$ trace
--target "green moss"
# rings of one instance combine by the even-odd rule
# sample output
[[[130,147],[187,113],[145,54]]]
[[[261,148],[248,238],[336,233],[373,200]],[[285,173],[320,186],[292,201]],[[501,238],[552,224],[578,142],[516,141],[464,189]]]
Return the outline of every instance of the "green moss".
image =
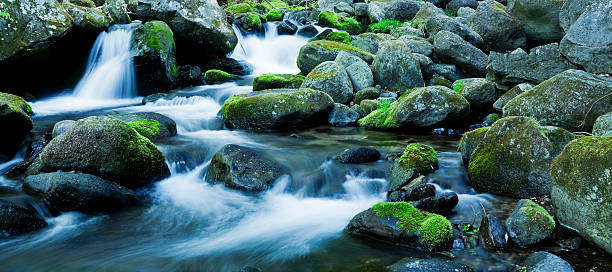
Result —
[[[205,72],[205,81],[209,84],[214,84],[220,82],[225,82],[231,80],[232,76],[228,73],[220,70],[214,69]]]
[[[326,36],[326,40],[328,40],[342,43],[350,45],[352,42],[352,40],[349,34],[350,33],[348,33],[344,31],[340,31],[338,32],[334,32],[330,33]]]
[[[263,25],[261,21],[261,16],[258,14],[254,13],[250,13],[246,15],[245,15],[243,19],[244,24],[250,28],[250,29],[254,29],[261,28]]]
[[[438,160],[437,155],[434,149],[427,145],[416,143],[412,143],[407,146],[404,151],[402,155],[398,160],[399,164],[407,168],[417,169],[421,173],[433,172],[438,164]]]
[[[497,170],[497,167],[495,163],[492,155],[492,151],[490,151],[478,156],[472,156],[468,167],[471,174],[475,176],[493,178]],[[472,153],[473,155],[477,149],[482,148],[486,149],[487,147],[478,146]]]
[[[449,87],[450,88],[452,88],[452,86],[451,82],[447,79],[443,77],[435,77],[431,79],[433,80],[432,81],[433,85]]]
[[[452,12],[448,12],[445,14],[449,17],[456,17],[456,14]]]
[[[493,4],[491,6],[493,9],[501,11],[505,13],[507,13],[507,11],[504,5],[496,1],[493,1]]]
[[[390,33],[395,29],[402,26],[403,24],[402,22],[395,20],[382,20],[369,26],[369,30],[372,32],[379,33],[385,33],[389,34]]]
[[[388,101],[382,101],[377,109],[358,121],[360,125],[367,128],[388,129],[397,128],[399,127],[393,120],[391,112],[397,106],[397,102],[391,103]]]
[[[426,23],[428,19],[417,19],[413,21],[412,20],[411,26],[414,28],[418,28],[416,29],[420,28],[420,26],[425,24]]]
[[[167,24],[161,21],[151,21],[142,26],[149,37],[147,44],[147,47],[161,50],[165,50],[169,47],[173,47],[175,46],[173,37],[173,33]]]
[[[319,14],[318,21],[320,25],[329,27],[333,27],[340,30],[344,30],[349,32],[353,34],[359,34],[363,32],[363,28],[361,24],[353,18],[340,16],[331,11],[324,11]]]
[[[128,125],[135,130],[141,135],[149,139],[155,138],[155,137],[159,136],[160,132],[160,128],[162,125],[158,121],[150,119],[138,119],[131,121],[127,122]]]
[[[253,86],[253,91],[258,91],[270,89],[288,88],[291,89],[299,88],[305,79],[305,76],[301,75],[285,74],[262,74],[254,79]]]
[[[465,84],[465,80],[458,80],[454,82],[453,81],[452,88],[456,93],[460,94]]]
[[[526,200],[524,206],[519,209],[526,214],[528,219],[532,222],[542,221],[541,218],[546,218],[544,227],[549,230],[553,230],[556,226],[554,219],[544,208],[534,202],[530,200]]]
[[[282,12],[278,9],[272,9],[264,16],[266,20],[267,21],[271,22],[272,21],[282,21],[283,17],[283,16]]]
[[[445,218],[439,215],[435,214],[430,214],[423,222],[420,227],[417,231],[421,233],[423,242],[434,247],[438,247],[448,242],[450,237],[452,240],[452,227],[449,221]]]
[[[342,43],[334,41],[324,40],[317,40],[319,41],[314,41],[309,43],[308,45],[315,47],[320,47],[326,50],[340,50],[357,53],[357,54],[372,58],[376,57],[375,56],[375,55],[355,47]]]
[[[252,12],[254,11],[252,6],[247,3],[240,3],[238,4],[234,4],[229,6],[224,10],[227,12],[234,14],[238,14]]]
[[[30,105],[21,97],[16,95],[5,93],[1,93],[0,91],[0,104],[4,103],[5,104],[14,111],[17,111],[22,112],[28,115],[32,114],[32,109]]]
[[[283,1],[281,0],[265,0],[267,1],[263,1],[262,5],[268,9],[270,10],[274,9],[278,9],[287,8],[289,5]]]

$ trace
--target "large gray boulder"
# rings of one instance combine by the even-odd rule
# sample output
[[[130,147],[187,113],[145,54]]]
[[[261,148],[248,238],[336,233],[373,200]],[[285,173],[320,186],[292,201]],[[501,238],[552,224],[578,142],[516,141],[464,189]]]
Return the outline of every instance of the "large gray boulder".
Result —
[[[423,128],[437,126],[450,123],[461,120],[467,116],[470,110],[470,106],[467,100],[462,96],[450,89],[442,86],[429,86],[431,87],[419,88],[403,96],[397,101],[397,105],[391,113],[394,123],[401,127]]]
[[[306,77],[300,88],[308,88],[324,92],[330,95],[336,103],[346,104],[353,100],[353,86],[349,77],[345,69],[337,63],[333,61],[326,61],[315,67]]]
[[[369,65],[363,61],[359,61],[350,65],[345,69],[351,81],[353,88],[355,92],[374,86],[374,78],[373,73]]]
[[[224,183],[227,187],[250,192],[260,192],[272,187],[273,183],[280,177],[288,173],[288,169],[274,161],[269,159],[262,155],[259,151],[252,148],[230,144],[225,146],[214,155],[208,168],[205,179],[209,183]]]
[[[64,36],[73,25],[73,19],[63,6],[56,0],[31,0],[5,1],[2,1],[2,20],[0,24],[2,31],[2,39],[0,39],[0,61],[10,58],[24,55],[25,53],[30,54],[43,50]]]
[[[612,206],[612,176],[612,168],[610,164],[612,160],[612,137],[582,137],[569,143],[562,152],[553,162],[551,167],[552,183],[552,189],[551,198],[556,209],[556,215],[560,224],[576,231],[584,238],[603,249],[612,255],[612,234],[609,227],[612,217],[610,210]]]
[[[27,209],[8,201],[0,199],[0,233],[11,235],[15,235],[38,230],[47,226],[46,222],[43,218]]]
[[[2,124],[3,130],[3,141],[0,147],[0,161],[11,159],[14,154],[18,149],[28,133],[33,127],[33,122],[29,116],[32,112],[30,105],[21,97],[14,95],[0,92],[0,124]]]
[[[372,63],[374,55],[361,49],[352,46],[337,42],[325,40],[319,40],[308,43],[301,48],[298,57],[297,64],[302,73],[303,74],[307,74],[319,64],[326,61],[334,61],[340,51],[345,51],[362,59],[367,63]]]
[[[525,48],[527,44],[527,40],[521,22],[514,16],[507,11],[506,7],[494,0],[487,0],[480,4],[476,10],[475,14],[467,19],[466,25],[479,34],[484,39],[484,48],[488,51],[504,52],[518,48]]]
[[[553,43],[532,48],[528,55],[524,50],[519,48],[509,53],[490,52],[487,67],[487,78],[500,84],[505,85],[510,85],[528,82],[534,84],[538,84],[552,77],[557,74],[569,69],[577,69],[574,65],[561,55],[558,43]]]
[[[470,43],[476,47],[482,47],[484,42],[482,37],[477,33],[473,30],[451,17],[449,17],[444,14],[436,14],[429,18],[426,23],[425,28],[428,36],[432,41],[436,35],[440,31],[445,30],[456,34],[466,41]]]
[[[574,23],[586,10],[591,8],[591,6],[596,6],[608,3],[608,0],[566,0],[559,11],[559,19],[560,25],[566,33],[570,30],[569,29]]]
[[[481,77],[485,76],[488,57],[484,52],[463,39],[458,35],[448,31],[443,30],[438,32],[434,38],[434,50],[443,62],[455,64],[467,72],[477,77]]]
[[[474,110],[487,110],[492,107],[493,103],[496,101],[499,96],[499,93],[496,88],[495,83],[486,79],[482,78],[469,78],[463,79],[453,82],[453,86],[459,86],[458,90],[461,95],[470,103],[470,108]]]
[[[529,0],[509,0],[507,10],[519,19],[523,25],[525,33],[528,39],[541,43],[556,42],[562,38],[564,34],[559,22],[559,12],[562,6],[567,1],[551,0],[539,0],[535,1]]]
[[[560,43],[560,47],[561,53],[574,63],[584,67],[586,71],[593,73],[612,73],[612,41],[612,5],[609,3],[593,4],[573,23]]]
[[[534,118],[544,125],[558,126],[571,131],[591,131],[595,120],[599,116],[612,110],[612,79],[606,77],[598,76],[579,70],[567,70],[547,80],[509,101],[503,108],[504,116],[529,116]]]
[[[353,38],[352,46],[375,55],[377,53],[381,43],[385,41],[389,40],[393,38],[391,35],[382,33],[375,33],[367,32],[357,36]]]
[[[419,64],[413,58],[410,48],[404,43],[400,41],[389,41],[382,44],[381,48],[377,52],[376,57],[373,63],[375,81],[384,88],[393,91],[402,92],[415,87],[422,87],[425,85]]]
[[[78,28],[85,31],[98,32],[104,30],[106,26],[111,20],[108,15],[101,10],[94,7],[81,6],[74,4],[70,2],[65,2],[61,5],[63,5],[74,20],[74,25]]]
[[[525,261],[526,272],[546,272],[550,271],[561,272],[574,272],[573,268],[568,262],[557,256],[551,253],[543,251],[539,251],[533,253],[529,255]]]
[[[593,136],[612,136],[612,112],[608,112],[608,113],[602,115],[597,118],[594,124],[592,132]]]
[[[169,23],[170,27],[178,39],[184,41],[183,45],[188,48],[192,48],[195,53],[203,56],[216,55],[222,55],[232,51],[237,43],[237,38],[231,25],[227,23],[225,11],[219,7],[216,1],[200,0],[139,0],[137,10],[138,17],[147,20],[160,20]]]

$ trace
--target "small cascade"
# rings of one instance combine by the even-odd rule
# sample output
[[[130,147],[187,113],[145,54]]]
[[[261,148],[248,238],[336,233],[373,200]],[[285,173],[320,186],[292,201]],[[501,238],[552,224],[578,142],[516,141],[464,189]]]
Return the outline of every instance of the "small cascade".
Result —
[[[130,50],[133,29],[139,24],[132,24],[128,25],[116,25],[99,35],[93,47],[89,57],[86,72],[73,91],[73,95],[80,98],[93,99],[112,99],[129,98],[135,96],[136,92],[132,54]]]

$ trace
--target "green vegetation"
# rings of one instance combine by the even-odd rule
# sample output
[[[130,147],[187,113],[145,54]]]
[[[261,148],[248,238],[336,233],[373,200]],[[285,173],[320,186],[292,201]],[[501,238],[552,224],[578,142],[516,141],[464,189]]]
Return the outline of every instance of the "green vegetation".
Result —
[[[131,121],[127,122],[128,125],[135,130],[141,135],[149,139],[155,138],[155,137],[159,136],[160,132],[160,128],[162,125],[158,121],[150,119],[138,119]]]
[[[5,11],[0,11],[0,18],[2,18],[11,22],[14,22],[14,20],[11,16],[11,14]]]
[[[346,44],[351,45],[352,41],[351,37],[349,33],[344,31],[340,31],[338,32],[334,32],[330,33],[326,36],[326,40],[328,40],[342,43]]]
[[[360,125],[367,128],[390,129],[399,127],[393,120],[391,113],[393,109],[397,106],[397,103],[391,103],[388,101],[382,101],[380,105],[377,109],[358,121]]]
[[[452,88],[456,93],[460,94],[465,84],[465,81],[463,80],[458,80],[454,82],[453,81]]]
[[[174,42],[173,33],[167,24],[161,21],[151,21],[142,26],[146,32],[149,37],[147,44],[148,47],[160,50],[166,50],[175,46]]]
[[[333,27],[340,30],[344,30],[353,34],[359,34],[363,32],[363,28],[361,24],[353,18],[340,16],[335,13],[331,11],[324,11],[319,14],[318,21],[320,25],[329,27]]]
[[[546,218],[546,222],[544,227],[549,230],[553,230],[556,226],[554,219],[545,209],[531,200],[526,200],[524,206],[519,209],[525,213],[530,221],[535,222],[540,221],[540,218]]]
[[[225,82],[231,80],[232,76],[228,73],[220,70],[214,69],[205,72],[205,81],[209,84],[214,84],[220,82]]]
[[[269,11],[264,17],[266,20],[267,21],[282,21],[283,17],[283,16],[282,12],[278,9],[273,9]]]
[[[253,86],[253,91],[258,91],[270,89],[274,89],[285,88],[294,89],[299,88],[305,79],[305,76],[301,75],[285,74],[262,74],[254,79]]]
[[[252,12],[254,11],[253,7],[247,3],[241,3],[237,4],[234,4],[229,6],[224,10],[227,12],[229,12],[233,14],[238,14]]]
[[[1,93],[0,91],[0,104],[6,104],[11,110],[19,112],[22,112],[28,115],[32,114],[32,109],[31,107],[23,98],[16,95],[5,93]]]
[[[455,13],[451,12],[447,12],[446,15],[449,17],[456,17],[457,15]]]
[[[407,146],[404,151],[402,155],[398,160],[399,164],[405,167],[419,170],[419,172],[431,172],[435,170],[435,166],[438,162],[437,154],[433,148],[427,145],[416,143],[412,143]]]
[[[402,22],[395,20],[382,20],[382,21],[372,24],[368,27],[371,32],[380,33],[385,33],[389,34],[397,28],[402,26],[403,24]]]

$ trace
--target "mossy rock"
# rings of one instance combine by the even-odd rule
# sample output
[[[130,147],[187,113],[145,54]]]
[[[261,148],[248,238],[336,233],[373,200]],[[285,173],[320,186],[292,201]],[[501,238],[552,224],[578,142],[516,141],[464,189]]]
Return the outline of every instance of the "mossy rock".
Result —
[[[328,34],[325,39],[328,40],[343,43],[349,45],[351,44],[352,40],[349,33],[344,31],[339,31],[337,32],[333,32]]]
[[[41,172],[70,171],[77,171],[98,176],[129,188],[136,188],[145,186],[155,181],[168,177],[170,173],[163,154],[151,141],[141,135],[124,122],[115,118],[107,116],[95,116],[78,120],[71,129],[55,138],[48,144],[40,155],[40,161],[38,166]]]
[[[273,9],[269,11],[264,17],[268,22],[277,21],[282,21],[284,16],[282,12],[278,9]]]
[[[592,132],[593,136],[612,136],[612,112],[608,112],[608,113],[602,115],[597,118],[594,124]]]
[[[247,34],[255,34],[262,35],[266,32],[262,20],[261,15],[254,12],[249,12],[251,13],[246,13],[239,16],[236,20],[235,24],[242,33]]]
[[[333,108],[334,103],[332,98],[327,94],[320,91],[309,89],[276,89],[274,90],[267,90],[232,96],[223,104],[221,110],[225,124],[230,128],[251,129],[255,130],[278,129],[288,129],[292,127],[304,127],[312,125],[327,123],[326,117]]]
[[[221,70],[213,69],[206,71],[204,77],[205,81],[209,84],[213,84],[230,81],[233,77],[228,73]]]
[[[247,3],[239,3],[237,4],[229,5],[226,9],[225,7],[225,11],[234,14],[239,14],[253,12],[254,10],[252,6]]]
[[[367,115],[376,110],[381,106],[382,102],[376,99],[365,99],[360,102],[360,106],[362,110],[363,110],[365,115]]]
[[[108,14],[112,22],[118,24],[127,24],[131,22],[131,19],[128,13],[127,9],[128,3],[124,0],[106,0],[102,8],[103,11]]]
[[[363,108],[370,112],[366,116],[358,121],[359,125],[366,128],[386,130],[390,129],[394,129],[400,126],[394,122],[391,114],[393,110],[398,106],[397,102],[391,103],[387,100],[383,101],[374,100],[379,102],[378,103],[368,102],[365,101],[371,101],[372,100],[363,100],[362,103],[366,102]],[[373,109],[372,112],[368,110]]]
[[[550,238],[556,226],[555,220],[545,209],[529,199],[521,199],[517,204],[515,208],[505,222],[506,229],[510,237],[514,243],[521,247],[525,247],[539,243],[544,240]]]
[[[447,219],[440,215],[419,210],[408,203],[404,202],[382,202],[375,205],[371,208],[353,217],[347,227],[349,233],[366,236],[400,245],[432,251],[444,251],[448,250],[452,247],[453,235],[452,227],[450,223]]]
[[[373,87],[369,87],[361,90],[355,93],[355,98],[354,100],[355,104],[359,104],[364,100],[371,99],[375,99],[379,97],[381,92],[377,89]]]
[[[456,122],[461,120],[469,114],[470,110],[470,106],[467,100],[462,96],[456,93],[450,89],[442,86],[429,86],[431,87],[417,88],[404,94],[398,99],[396,108],[390,112],[390,117],[398,127],[416,128],[428,128]]]
[[[74,18],[74,24],[79,28],[86,31],[102,31],[111,20],[102,10],[97,9],[94,7],[90,7],[82,6],[71,3],[64,3],[63,5],[71,16]]]
[[[412,143],[406,147],[402,155],[395,161],[390,170],[388,191],[390,192],[398,190],[415,178],[421,175],[432,173],[438,169],[438,160],[437,155],[434,149],[427,145],[416,143]]]
[[[300,88],[309,88],[325,92],[331,96],[335,103],[348,104],[353,100],[353,85],[345,69],[335,61],[326,61],[316,66],[306,77]]]
[[[22,98],[18,96],[6,93],[0,93],[0,123],[2,124],[4,132],[3,135],[3,142],[0,146],[0,161],[9,160],[19,148],[21,143],[25,138],[28,133],[33,127],[33,122],[29,115],[32,114],[32,110],[29,104]]]
[[[306,77],[302,75],[284,74],[262,74],[254,79],[253,86],[253,91],[259,91],[269,89],[295,89],[300,87]]]
[[[552,184],[551,198],[556,209],[556,215],[561,225],[565,226],[577,231],[583,238],[600,247],[612,255],[612,234],[610,230],[610,222],[612,222],[612,172],[612,137],[582,137],[569,143],[558,157],[554,159],[551,166]]]
[[[116,118],[125,122],[140,134],[145,137],[151,140],[174,136],[177,134],[176,124],[175,121],[164,115],[153,112],[135,112],[137,113],[115,114],[109,114],[109,116]]]
[[[424,87],[425,84],[420,66],[419,61],[412,56],[412,51],[404,42],[397,40],[383,42],[379,45],[379,49],[373,62],[374,79],[376,83],[380,85],[384,88],[394,92],[402,92],[415,87]]]
[[[395,20],[383,20],[378,22],[377,22],[370,25],[369,28],[370,31],[376,33],[383,33],[390,34],[396,29],[402,26],[403,24],[402,22]]]
[[[325,10],[327,11],[322,11],[319,15],[318,19],[318,23],[322,26],[332,27],[337,29],[346,31],[353,34],[359,34],[363,32],[363,28],[360,22],[351,17],[346,17],[338,15],[332,11]]]
[[[486,133],[489,129],[489,127],[482,127],[484,128],[479,128],[468,132],[464,134],[459,141],[457,151],[461,153],[463,161],[467,164],[471,157],[472,153],[476,148],[479,145],[484,141],[484,137]]]
[[[326,40],[319,40],[310,42],[301,48],[298,57],[297,64],[303,74],[307,74],[319,64],[326,61],[334,61],[340,51],[345,51],[360,58],[368,63],[372,63],[375,56],[370,53],[349,45],[338,42]]]

